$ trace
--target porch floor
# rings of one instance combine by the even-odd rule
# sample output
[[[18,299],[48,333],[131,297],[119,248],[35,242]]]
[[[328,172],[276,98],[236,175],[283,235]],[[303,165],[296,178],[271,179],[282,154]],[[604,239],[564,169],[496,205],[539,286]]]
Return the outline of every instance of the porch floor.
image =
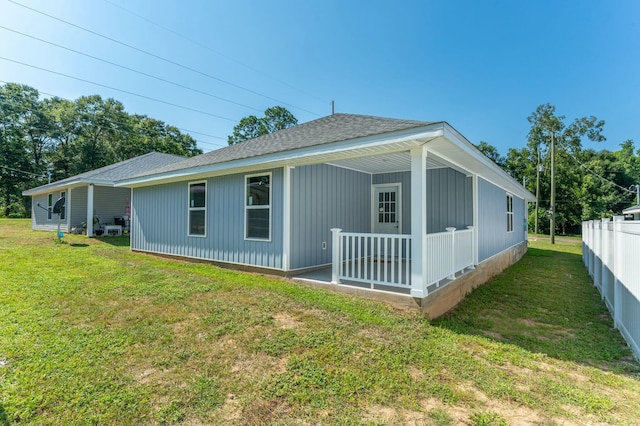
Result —
[[[291,279],[306,282],[325,284],[331,285],[331,280],[332,270],[331,266],[327,266],[327,267],[291,276]],[[367,283],[342,280],[338,286],[343,286],[367,290],[374,290],[393,293],[400,295],[410,296],[410,288],[401,288],[376,284],[371,287],[371,284]],[[432,293],[448,284],[454,280],[444,279],[438,283],[434,283],[427,288],[428,294]],[[455,274],[457,279],[458,278],[468,272],[466,269]]]

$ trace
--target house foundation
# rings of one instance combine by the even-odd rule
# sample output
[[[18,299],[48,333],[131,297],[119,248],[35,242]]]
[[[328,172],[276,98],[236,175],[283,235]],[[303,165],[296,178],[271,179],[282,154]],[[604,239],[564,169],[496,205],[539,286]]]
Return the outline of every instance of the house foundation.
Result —
[[[486,283],[493,277],[501,272],[521,259],[527,250],[527,243],[526,241],[513,246],[506,250],[479,264],[472,270],[466,273],[453,281],[434,291],[429,293],[427,297],[420,299],[414,299],[419,306],[423,314],[430,319],[434,319],[450,311],[456,306],[474,289]]]

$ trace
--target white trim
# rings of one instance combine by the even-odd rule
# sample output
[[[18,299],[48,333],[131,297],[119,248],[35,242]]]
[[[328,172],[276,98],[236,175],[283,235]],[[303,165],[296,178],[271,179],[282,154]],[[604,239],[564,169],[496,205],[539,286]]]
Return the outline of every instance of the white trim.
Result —
[[[506,208],[507,229],[507,233],[509,234],[514,232],[514,219],[513,198],[513,194],[506,192],[507,210]]]
[[[273,226],[272,222],[273,186],[273,173],[270,171],[266,172],[249,174],[245,174],[243,179],[244,189],[244,197],[243,201],[244,209],[244,240],[248,241],[265,242],[272,242],[272,230]],[[261,205],[252,206],[247,205],[248,196],[247,191],[247,179],[253,177],[260,177],[263,176],[269,176],[269,206]],[[269,235],[268,239],[251,237],[250,239],[247,235],[247,222],[248,218],[247,213],[248,210],[256,210],[267,209],[268,206],[269,218],[268,222],[269,224]]]
[[[70,187],[68,190],[68,192],[66,205],[67,211],[66,213],[67,221],[68,232],[71,232],[71,226],[72,228],[71,221],[71,192],[72,192]]]
[[[87,230],[86,231],[86,236],[90,237],[94,236],[93,220],[94,214],[94,184],[87,184],[87,203],[86,207],[87,211],[86,216],[87,216],[86,221]]]
[[[21,195],[28,196],[33,196],[47,193],[51,191],[55,192],[63,188],[69,188],[82,187],[89,184],[94,184],[100,186],[105,186],[114,187],[114,181],[98,179],[70,179],[72,180],[56,182],[31,189],[23,191]]]
[[[290,264],[290,257],[291,219],[291,171],[292,167],[286,165],[283,169],[283,247],[283,270],[288,272]]]
[[[426,285],[426,274],[423,272],[426,264],[426,221],[427,217],[426,208],[426,165],[427,151],[424,145],[411,150],[411,255],[412,259],[411,266],[411,296],[418,298],[424,298],[429,294]]]
[[[188,237],[207,238],[207,206],[208,202],[207,181],[205,180],[200,180],[198,181],[192,181],[187,183],[187,202],[188,206],[187,217],[187,233]],[[191,211],[204,211],[204,234],[191,234]],[[199,184],[204,184],[204,207],[191,207],[190,203],[191,199],[191,186]]]
[[[479,189],[478,180],[479,176],[477,174],[473,174],[472,179],[472,208],[474,232],[473,242],[474,248],[474,265],[478,265],[479,247]]]
[[[126,179],[116,182],[114,186],[143,186],[156,185],[160,183],[180,181],[197,174],[210,174],[214,173],[227,174],[246,172],[257,167],[265,168],[282,167],[283,162],[294,165],[314,164],[318,162],[314,157],[325,155],[339,156],[353,150],[363,150],[397,144],[420,144],[442,135],[445,123],[439,122],[420,127],[391,133],[378,134],[359,138],[316,145],[268,154],[258,155],[248,158],[213,164],[134,178]],[[394,149],[401,151],[406,150],[411,146],[404,146]],[[332,159],[326,159],[319,162],[325,163]],[[367,156],[360,154],[356,156]]]
[[[397,187],[396,212],[398,220],[398,232],[389,235],[399,234],[403,234],[402,199],[402,182],[394,182],[390,183],[371,184],[371,234],[375,233],[375,223],[377,223],[377,214],[378,212],[376,207],[378,202],[375,198],[375,192],[377,188],[382,187]]]

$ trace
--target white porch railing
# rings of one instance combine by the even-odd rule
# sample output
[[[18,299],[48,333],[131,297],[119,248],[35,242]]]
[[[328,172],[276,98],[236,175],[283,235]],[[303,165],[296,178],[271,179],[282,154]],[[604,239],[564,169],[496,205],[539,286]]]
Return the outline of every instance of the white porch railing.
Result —
[[[446,232],[430,234],[426,234],[426,250],[427,254],[425,271],[427,287],[437,283],[446,278],[455,279],[455,274],[465,269],[465,268],[474,266],[473,235],[473,230],[471,229],[456,231],[456,228],[447,228]]]
[[[350,281],[368,283],[372,289],[376,285],[410,289],[412,285],[411,278],[412,272],[411,235],[356,233],[344,232],[336,228],[331,230],[333,234],[332,245],[333,254],[332,265],[332,282]],[[473,229],[456,231],[453,227],[444,232],[425,235],[426,262],[424,270],[426,287],[437,283],[446,278],[455,279],[455,273],[474,266]]]
[[[411,272],[410,261],[411,235],[350,233],[333,230],[334,234],[333,243],[333,268],[332,281],[339,282],[343,280],[369,283],[372,289],[376,284],[394,287],[405,288],[411,288]]]

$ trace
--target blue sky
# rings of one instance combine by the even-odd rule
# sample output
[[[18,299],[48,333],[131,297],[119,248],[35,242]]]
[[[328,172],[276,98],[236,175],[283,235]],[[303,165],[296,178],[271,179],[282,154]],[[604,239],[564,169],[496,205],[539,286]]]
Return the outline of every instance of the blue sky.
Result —
[[[495,145],[503,156],[510,147],[524,147],[529,127],[527,118],[540,103],[552,103],[569,121],[590,114],[605,120],[605,143],[584,146],[614,150],[627,138],[640,145],[640,1],[596,1],[347,1],[149,0],[0,0],[0,58],[0,80],[28,84],[46,93],[72,99],[95,93],[122,101],[129,113],[145,114],[181,128],[207,134],[192,134],[206,152],[226,145],[226,139],[239,119],[279,104],[288,108],[303,123],[331,113],[330,101],[334,99],[336,112],[448,122],[475,144],[483,140]],[[169,84],[20,35],[16,31],[174,82]],[[198,110],[192,111],[32,68],[6,59],[59,72],[125,91]],[[16,2],[174,62],[179,66],[137,51],[22,7]]]

